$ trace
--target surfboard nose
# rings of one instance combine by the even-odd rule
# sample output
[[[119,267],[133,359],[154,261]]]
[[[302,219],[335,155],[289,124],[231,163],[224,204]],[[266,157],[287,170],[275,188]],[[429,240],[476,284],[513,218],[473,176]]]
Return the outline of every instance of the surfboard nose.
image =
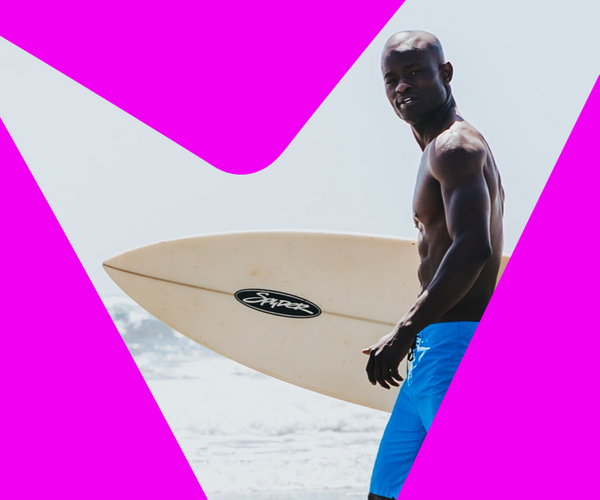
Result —
[[[116,267],[116,261],[118,260],[116,256],[108,259],[103,262],[102,265],[105,269],[105,271],[107,267]]]
[[[126,278],[131,271],[130,266],[127,261],[128,260],[124,253],[106,259],[102,264],[104,270],[115,283],[118,286],[127,294],[131,296],[130,284]]]
[[[104,270],[108,272],[108,269],[114,269],[122,271],[130,271],[135,269],[135,262],[139,260],[139,256],[136,260],[136,255],[140,249],[131,250],[106,259],[102,264]],[[142,247],[145,248],[151,248],[149,247]]]
[[[111,257],[106,260],[102,263],[103,269],[108,273],[110,277],[114,279],[111,270],[127,270],[123,257],[123,254],[119,254],[119,255]]]
[[[120,262],[119,256],[115,256],[108,259],[102,263],[103,269],[116,284],[122,288],[123,288],[118,277],[121,273],[118,271],[123,271],[122,267],[119,264],[119,260]]]

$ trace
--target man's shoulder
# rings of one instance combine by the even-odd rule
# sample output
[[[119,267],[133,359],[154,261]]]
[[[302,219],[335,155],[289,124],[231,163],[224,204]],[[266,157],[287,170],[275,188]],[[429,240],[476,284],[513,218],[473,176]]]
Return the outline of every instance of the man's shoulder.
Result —
[[[437,178],[472,173],[483,169],[488,152],[484,139],[478,131],[470,126],[457,126],[449,129],[441,133],[434,141],[429,159],[429,164],[432,174]]]
[[[456,155],[480,156],[487,154],[487,148],[482,135],[472,126],[463,122],[464,123],[458,123],[446,130],[436,137],[434,144],[434,156],[442,159],[450,159]]]

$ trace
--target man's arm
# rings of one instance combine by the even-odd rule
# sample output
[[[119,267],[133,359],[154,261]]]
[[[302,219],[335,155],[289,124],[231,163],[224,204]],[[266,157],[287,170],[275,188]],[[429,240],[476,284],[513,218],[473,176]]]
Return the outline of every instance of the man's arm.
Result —
[[[460,301],[472,287],[492,253],[490,230],[491,201],[483,170],[486,154],[481,144],[454,144],[446,142],[445,144],[435,144],[430,166],[431,174],[440,184],[446,217],[446,223],[452,243],[430,283],[410,309],[391,332],[363,352],[370,355],[366,371],[372,384],[378,383],[385,388],[399,385],[395,380],[403,380],[398,371],[399,363],[408,353],[418,332],[438,319]]]

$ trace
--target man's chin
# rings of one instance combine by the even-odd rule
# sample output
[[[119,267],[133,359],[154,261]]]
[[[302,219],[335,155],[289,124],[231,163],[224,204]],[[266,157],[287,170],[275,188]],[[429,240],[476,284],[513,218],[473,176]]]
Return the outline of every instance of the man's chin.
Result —
[[[421,122],[423,121],[422,116],[411,113],[399,113],[401,112],[397,113],[397,114],[400,119],[406,123],[412,126],[412,125],[416,125]]]
[[[412,126],[415,126],[425,122],[435,114],[435,113],[419,111],[415,110],[410,110],[408,111],[398,111],[397,114],[401,120]]]

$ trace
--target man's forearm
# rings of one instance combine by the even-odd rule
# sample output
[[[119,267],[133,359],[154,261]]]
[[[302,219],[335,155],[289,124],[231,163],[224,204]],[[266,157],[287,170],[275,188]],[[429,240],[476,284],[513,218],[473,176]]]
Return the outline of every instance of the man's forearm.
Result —
[[[401,319],[400,324],[411,325],[413,330],[417,332],[435,322],[460,301],[466,295],[478,278],[485,264],[491,256],[491,249],[488,245],[465,238],[461,240],[457,239],[451,246],[444,257],[433,279],[417,300],[414,305],[405,316]]]

